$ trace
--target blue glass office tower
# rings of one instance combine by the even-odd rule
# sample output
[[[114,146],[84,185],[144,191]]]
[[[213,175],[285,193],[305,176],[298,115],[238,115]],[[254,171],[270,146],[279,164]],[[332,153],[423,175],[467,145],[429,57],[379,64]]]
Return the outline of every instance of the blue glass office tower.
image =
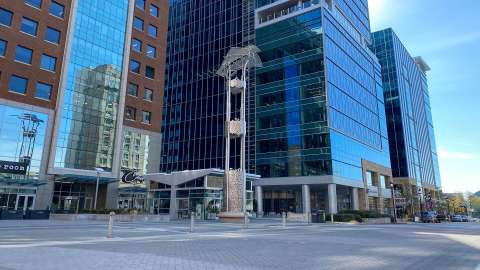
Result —
[[[427,195],[441,189],[441,184],[435,140],[426,72],[430,69],[421,57],[412,57],[392,29],[387,29],[373,33],[372,47],[379,60],[382,67],[382,74],[388,124],[388,132],[390,140],[390,147],[392,171],[395,182],[402,185],[405,192],[416,195],[418,193]]]
[[[215,75],[229,49],[233,47],[243,47],[253,42],[254,33],[253,22],[253,2],[246,0],[171,0],[170,5],[167,55],[167,64],[165,80],[162,132],[162,154],[160,170],[166,172],[215,168],[223,169],[224,163],[225,82],[223,78]],[[250,83],[249,96],[247,96],[247,129],[246,152],[247,171],[253,172],[255,168],[254,121],[254,89]],[[232,144],[231,152],[235,157],[231,161],[234,167],[238,167],[239,160],[238,155],[240,149],[239,142]],[[240,116],[238,111],[232,113]],[[232,101],[239,103],[240,99]]]
[[[337,0],[279,1],[257,0],[255,14],[256,44],[260,49],[264,67],[257,69],[256,84],[256,156],[257,172],[263,178],[255,182],[258,210],[267,214],[287,211],[307,213],[314,210],[325,210],[331,214],[343,209],[374,209],[383,213],[389,205],[390,191],[385,187],[390,185],[391,173],[381,74],[381,69],[377,59],[369,49],[370,31],[367,1]]]

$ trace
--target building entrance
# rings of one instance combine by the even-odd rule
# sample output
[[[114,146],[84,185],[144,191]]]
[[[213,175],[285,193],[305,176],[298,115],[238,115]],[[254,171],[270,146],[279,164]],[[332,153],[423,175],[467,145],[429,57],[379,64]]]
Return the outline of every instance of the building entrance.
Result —
[[[15,210],[23,210],[24,214],[27,210],[33,210],[35,199],[35,195],[18,194],[16,200],[15,206]]]

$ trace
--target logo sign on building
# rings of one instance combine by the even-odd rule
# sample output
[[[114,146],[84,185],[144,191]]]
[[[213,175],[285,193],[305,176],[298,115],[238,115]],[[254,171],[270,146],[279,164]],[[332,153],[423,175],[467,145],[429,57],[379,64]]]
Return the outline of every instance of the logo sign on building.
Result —
[[[398,197],[396,198],[395,199],[395,203],[397,207],[402,207],[406,206],[406,198]]]
[[[27,170],[27,164],[25,163],[18,162],[4,161],[0,161],[0,173],[5,173],[16,174],[25,175]]]
[[[374,186],[368,186],[368,196],[377,197],[379,196],[379,192],[378,187]]]
[[[121,180],[122,180],[123,183],[128,184],[139,184],[144,183],[144,180],[143,176],[137,174],[136,170],[129,169],[125,169]]]

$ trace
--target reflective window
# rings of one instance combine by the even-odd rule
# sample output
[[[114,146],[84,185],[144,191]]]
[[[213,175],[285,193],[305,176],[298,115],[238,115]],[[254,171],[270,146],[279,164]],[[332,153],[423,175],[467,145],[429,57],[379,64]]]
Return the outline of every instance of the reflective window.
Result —
[[[142,114],[142,123],[149,124],[151,123],[151,112],[145,111],[143,111]]]
[[[25,94],[27,90],[27,87],[28,81],[26,78],[14,75],[12,75],[10,79],[9,86],[9,91],[18,93]]]
[[[136,29],[140,31],[143,31],[144,27],[144,21],[141,19],[137,17],[134,17],[133,26]]]
[[[153,4],[151,4],[150,7],[150,14],[155,17],[158,17],[159,15],[159,11],[158,7]]]
[[[64,16],[64,6],[54,1],[53,0],[50,4],[50,14],[55,16],[58,17],[63,18]]]
[[[135,98],[138,94],[138,85],[133,83],[129,83],[127,89],[127,94],[133,96],[135,96]]]
[[[0,8],[0,24],[7,26],[11,26],[13,14],[12,12],[2,8]]]
[[[136,118],[136,108],[130,106],[126,106],[126,110],[125,111],[126,115],[126,119],[133,120],[137,119]]]
[[[83,0],[77,1],[71,43],[72,54],[65,64],[67,68],[65,85],[61,104],[58,105],[60,116],[58,135],[55,147],[54,167],[65,169],[74,169],[94,171],[98,167],[102,168],[107,172],[111,172],[113,167],[113,157],[118,150],[114,146],[117,136],[116,131],[119,121],[118,116],[122,76],[127,76],[128,71],[122,70],[123,64],[129,0]]]
[[[144,10],[145,8],[145,0],[135,0],[135,6],[140,9]]]
[[[148,159],[150,155],[150,136],[141,133],[135,132],[125,129],[124,132],[121,164],[122,168],[134,169],[140,174],[146,174],[147,172]]]
[[[43,69],[51,71],[55,71],[56,65],[56,59],[55,57],[44,54],[42,54],[41,59],[40,67]]]
[[[139,52],[143,51],[142,50],[142,41],[141,41],[137,39],[133,38],[132,41],[132,45],[131,43],[132,49],[133,50]]]
[[[145,71],[145,76],[150,79],[154,79],[155,77],[155,68],[148,66],[146,66]]]
[[[151,58],[156,58],[156,49],[155,47],[151,45],[147,45],[147,56]]]
[[[43,99],[50,100],[51,96],[52,89],[52,85],[44,83],[38,82],[37,82],[36,86],[35,97]]]
[[[144,91],[144,100],[151,101],[153,100],[153,91],[151,89],[145,88]]]
[[[0,56],[5,56],[7,47],[7,41],[0,39]]]
[[[23,17],[21,21],[21,25],[20,30],[25,33],[32,35],[32,36],[36,36],[37,34],[38,22],[32,20],[25,17]]]
[[[157,37],[157,27],[153,25],[150,24],[148,27],[148,34],[153,37]]]
[[[140,74],[140,63],[137,61],[131,59],[130,62],[130,71],[136,73]]]
[[[48,121],[48,115],[34,111],[0,104],[0,130],[0,138],[1,160],[18,162],[21,157],[27,157],[30,161],[27,170],[27,177],[12,174],[0,173],[0,178],[7,180],[13,180],[22,186],[22,181],[30,181],[27,179],[38,179],[40,167],[42,160],[42,156]],[[27,129],[29,136],[24,136]]]
[[[16,60],[23,63],[30,64],[31,64],[32,60],[32,58],[33,50],[21,46],[17,46],[16,48],[15,59]]]
[[[374,185],[373,180],[373,173],[369,171],[366,171],[366,178],[367,186],[372,186]]]
[[[25,2],[26,4],[40,9],[42,4],[42,0],[25,0]]]
[[[47,27],[45,31],[44,38],[44,40],[57,44],[61,43],[60,42],[61,32],[53,28],[49,27]]]

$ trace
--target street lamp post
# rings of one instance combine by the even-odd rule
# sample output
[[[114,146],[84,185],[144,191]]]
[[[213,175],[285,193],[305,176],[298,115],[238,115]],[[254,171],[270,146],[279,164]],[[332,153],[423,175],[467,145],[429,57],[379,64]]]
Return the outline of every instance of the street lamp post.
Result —
[[[393,205],[394,219],[394,223],[397,223],[397,218],[396,203],[395,198],[394,185],[392,182],[390,185],[391,189]]]
[[[94,208],[96,211],[97,207],[97,201],[99,185],[100,177],[100,172],[101,174],[104,170],[101,168],[95,168],[96,174],[97,175],[96,180],[96,185],[94,201]]]

